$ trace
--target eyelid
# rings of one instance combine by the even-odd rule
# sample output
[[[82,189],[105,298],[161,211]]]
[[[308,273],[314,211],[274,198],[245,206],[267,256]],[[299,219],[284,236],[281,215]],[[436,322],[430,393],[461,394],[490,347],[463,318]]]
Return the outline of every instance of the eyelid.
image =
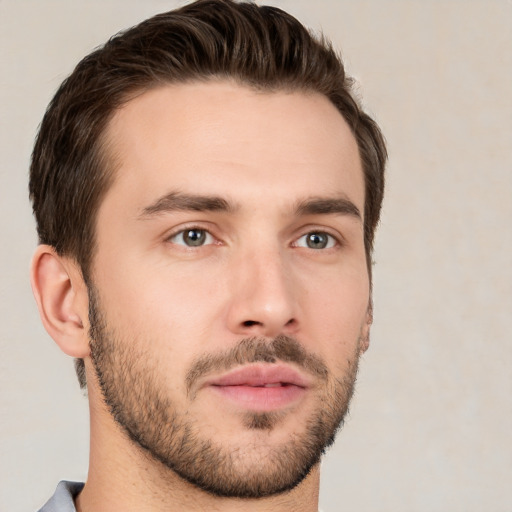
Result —
[[[202,245],[196,247],[202,247],[217,244],[215,243],[220,243],[219,239],[212,233],[212,229],[200,224],[201,223],[193,222],[189,224],[181,225],[166,233],[164,237],[164,241],[177,245],[191,249],[196,248],[193,246],[188,246],[183,243],[178,243],[173,241],[174,238],[186,232],[195,230],[200,231],[204,231],[208,236],[212,238],[212,242],[207,242]]]
[[[303,237],[313,233],[317,233],[324,234],[328,236],[333,239],[335,243],[334,247],[329,248],[340,247],[345,246],[345,240],[339,231],[323,226],[312,225],[303,227],[300,231],[300,235],[294,238],[292,245],[296,247],[297,242]]]
[[[200,222],[192,222],[176,227],[164,235],[164,241],[189,248],[193,249],[195,247],[173,242],[172,239],[187,231],[194,230],[203,231],[212,238],[212,241],[196,247],[202,247],[217,244],[221,244],[222,242],[214,233],[215,230],[210,226],[206,226]],[[334,245],[320,250],[326,250],[345,245],[345,240],[339,231],[323,226],[310,225],[302,228],[299,235],[294,237],[291,246],[298,247],[297,242],[304,237],[313,233],[325,234],[334,241]]]
[[[323,251],[327,250],[332,249],[340,245],[340,242],[331,233],[324,231],[314,230],[306,233],[296,239],[294,243],[294,247],[299,247],[313,250],[318,251]],[[311,235],[312,234],[319,234],[324,235],[328,237],[327,246],[325,247],[319,248],[307,247],[307,241],[305,241],[304,245],[299,245],[299,241]]]

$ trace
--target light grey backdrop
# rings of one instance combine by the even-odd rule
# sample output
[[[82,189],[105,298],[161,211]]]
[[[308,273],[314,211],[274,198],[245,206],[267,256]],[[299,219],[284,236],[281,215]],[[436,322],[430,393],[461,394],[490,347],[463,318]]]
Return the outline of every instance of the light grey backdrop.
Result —
[[[512,510],[512,338],[511,334],[512,296],[512,3],[508,0],[323,0],[276,0],[272,3],[291,11],[312,28],[324,30],[342,51],[349,70],[360,81],[364,102],[383,127],[389,143],[390,157],[387,197],[375,255],[375,320],[370,351],[364,357],[352,413],[338,441],[324,461],[321,501],[326,511],[453,512],[503,512]],[[36,240],[27,195],[27,169],[34,135],[48,100],[79,59],[117,30],[177,5],[177,1],[0,0],[0,227],[3,245],[0,254],[0,510],[12,512],[34,510],[48,498],[59,478],[80,479],[86,478],[88,433],[86,401],[76,384],[71,361],[61,354],[40,325],[28,282],[28,265]]]

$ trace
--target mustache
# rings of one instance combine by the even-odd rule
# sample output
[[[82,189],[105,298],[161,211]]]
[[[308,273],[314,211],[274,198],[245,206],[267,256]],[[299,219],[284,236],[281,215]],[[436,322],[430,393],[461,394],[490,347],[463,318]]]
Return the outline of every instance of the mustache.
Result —
[[[293,363],[305,371],[324,381],[328,380],[329,370],[321,358],[306,351],[298,341],[291,337],[284,335],[280,335],[271,340],[254,337],[242,339],[239,343],[227,351],[216,354],[209,354],[201,356],[193,362],[186,376],[186,387],[188,395],[199,379],[210,373],[225,371],[239,365],[261,362],[270,363],[282,362]]]

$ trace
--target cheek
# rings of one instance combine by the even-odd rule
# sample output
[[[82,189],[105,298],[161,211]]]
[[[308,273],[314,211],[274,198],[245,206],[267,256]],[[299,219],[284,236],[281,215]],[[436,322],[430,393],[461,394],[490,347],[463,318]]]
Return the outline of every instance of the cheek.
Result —
[[[131,333],[147,343],[167,346],[182,338],[187,338],[187,347],[193,347],[197,339],[213,327],[213,323],[218,317],[218,306],[221,301],[220,297],[224,292],[216,273],[206,272],[196,269],[192,272],[186,268],[174,268],[159,266],[142,265],[131,265],[130,272],[120,267],[101,282],[102,301],[108,314],[109,321],[127,333]]]
[[[306,293],[316,305],[321,315],[333,315],[348,320],[352,318],[357,319],[362,313],[366,312],[369,300],[369,280],[365,263],[360,262],[353,266],[335,266],[327,272],[322,273],[318,271],[310,275],[315,275],[315,279],[308,279],[303,281],[302,286]]]
[[[321,340],[328,345],[325,350],[334,356],[341,354],[351,353],[357,345],[362,329],[366,322],[369,303],[369,287],[368,280],[364,274],[334,278],[326,282],[324,287],[319,287],[314,290],[310,290],[306,295],[308,304],[304,304],[303,308],[307,313],[306,324],[315,326],[316,333],[315,338]]]

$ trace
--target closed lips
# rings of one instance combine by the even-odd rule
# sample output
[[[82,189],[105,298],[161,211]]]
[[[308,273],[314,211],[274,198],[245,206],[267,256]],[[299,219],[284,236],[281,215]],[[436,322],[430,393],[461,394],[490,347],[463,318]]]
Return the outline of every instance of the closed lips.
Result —
[[[219,377],[212,378],[206,382],[206,386],[237,386],[260,387],[297,386],[305,389],[310,386],[309,379],[298,371],[288,365],[282,364],[254,364],[237,368]]]

